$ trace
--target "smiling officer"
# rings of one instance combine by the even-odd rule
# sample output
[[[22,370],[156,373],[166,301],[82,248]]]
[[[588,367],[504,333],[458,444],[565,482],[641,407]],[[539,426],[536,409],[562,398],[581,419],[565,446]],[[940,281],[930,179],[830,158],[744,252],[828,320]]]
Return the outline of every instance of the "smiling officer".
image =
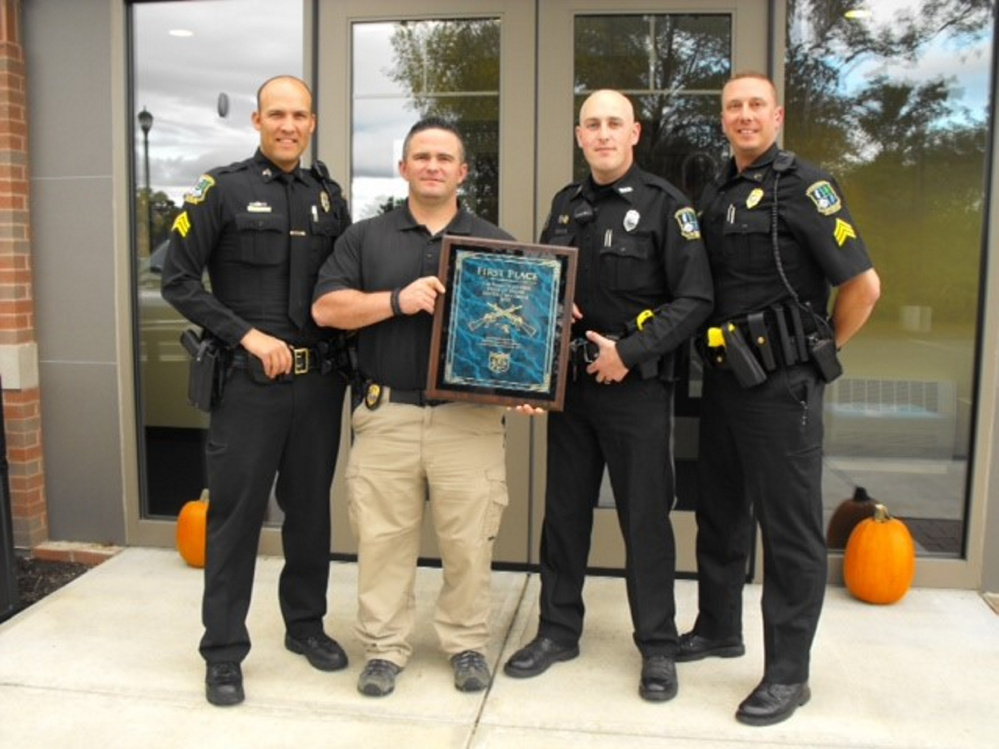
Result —
[[[320,162],[308,170],[299,165],[315,127],[311,92],[302,80],[281,75],[262,84],[252,122],[260,134],[260,146],[253,158],[206,173],[185,199],[184,209],[173,225],[163,273],[163,297],[221,346],[228,370],[222,399],[212,410],[207,443],[207,468],[211,502],[207,522],[207,546],[202,616],[205,629],[199,650],[207,663],[206,696],[213,705],[235,705],[244,699],[240,664],[251,648],[246,625],[260,531],[272,486],[283,515],[282,537],[285,560],[279,583],[279,599],[286,629],[285,645],[320,670],[338,670],[348,665],[343,649],[323,631],[329,568],[330,530],[330,491],[338,447],[345,383],[328,365],[335,332],[320,330],[310,316],[311,295],[319,269],[350,220],[340,189]],[[210,292],[201,281],[206,268],[212,285]]]

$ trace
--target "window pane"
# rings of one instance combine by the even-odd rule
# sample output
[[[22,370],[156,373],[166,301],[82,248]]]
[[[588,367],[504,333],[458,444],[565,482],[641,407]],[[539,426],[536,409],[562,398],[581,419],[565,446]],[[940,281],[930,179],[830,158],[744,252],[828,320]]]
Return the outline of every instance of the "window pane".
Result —
[[[636,106],[636,116],[642,126],[642,136],[635,153],[637,162],[645,169],[666,178],[695,200],[706,180],[712,176],[724,155],[725,141],[718,124],[718,98],[722,86],[731,74],[731,19],[730,15],[673,14],[653,15],[577,16],[575,28],[575,112],[590,93],[601,88],[614,88],[628,94]],[[574,179],[582,179],[588,172],[582,153],[574,148]]]
[[[364,23],[353,25],[353,110],[351,208],[355,220],[383,213],[406,199],[407,185],[396,173],[405,134],[416,121],[428,116],[440,116],[455,122],[465,139],[469,172],[460,194],[467,209],[493,222],[498,222],[499,68],[500,21],[493,19]]]
[[[303,75],[303,4],[301,0],[204,0],[200,2],[141,3],[132,6],[134,132],[135,196],[134,242],[136,281],[139,429],[145,481],[143,515],[174,515],[185,501],[196,498],[206,484],[203,468],[203,435],[208,419],[186,403],[188,357],[179,344],[179,334],[189,325],[160,296],[160,273],[169,231],[188,191],[204,171],[252,156],[260,138],[250,123],[257,87],[270,76],[282,73]]]
[[[852,17],[818,12],[817,0],[792,0],[789,4],[786,79],[786,147],[836,174],[884,283],[882,298],[868,327],[844,351],[846,376],[832,385],[827,394],[825,495],[828,513],[859,484],[909,524],[921,554],[961,555],[971,429],[975,395],[975,356],[986,197],[983,193],[987,164],[989,86],[992,50],[992,9],[989,3],[944,3],[916,0],[869,3],[870,12]]]

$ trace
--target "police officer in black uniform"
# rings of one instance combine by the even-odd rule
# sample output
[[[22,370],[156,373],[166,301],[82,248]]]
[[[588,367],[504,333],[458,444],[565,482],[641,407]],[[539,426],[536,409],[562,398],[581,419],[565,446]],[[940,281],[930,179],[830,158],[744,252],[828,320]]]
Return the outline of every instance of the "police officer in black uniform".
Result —
[[[347,667],[345,651],[323,631],[329,568],[330,520],[329,497],[338,447],[345,380],[330,369],[331,331],[320,331],[310,316],[311,296],[319,268],[351,220],[339,188],[320,162],[310,170],[299,167],[315,126],[311,93],[303,81],[283,75],[262,84],[252,122],[260,134],[260,148],[251,159],[208,172],[185,198],[184,209],[174,223],[163,273],[162,296],[222,346],[227,369],[221,401],[213,408],[207,442],[207,465],[210,494],[203,608],[204,633],[199,649],[207,664],[206,695],[214,705],[235,705],[244,699],[240,664],[251,648],[246,624],[260,531],[272,486],[284,516],[282,535],[285,562],[279,581],[279,598],[286,629],[285,646],[323,671]],[[212,291],[206,290],[201,277],[207,267]]]
[[[753,513],[762,530],[764,580],[762,603],[765,657],[764,678],[737,710],[736,719],[751,725],[768,725],[784,720],[809,699],[809,656],[823,600],[827,573],[821,494],[824,385],[840,372],[836,352],[867,320],[879,295],[880,283],[833,177],[777,148],[776,137],[784,115],[771,80],[750,72],[729,80],[722,93],[722,124],[734,157],[700,199],[701,222],[715,285],[715,306],[707,333],[698,466],[699,489],[697,554],[700,610],[693,630],[681,637],[677,661],[692,661],[707,657],[737,657],[744,653],[741,617],[742,588],[753,538]],[[831,320],[826,315],[831,285],[838,287]]]
[[[506,675],[531,678],[555,663],[577,657],[584,616],[582,595],[593,522],[604,466],[608,469],[626,549],[626,581],[636,644],[643,657],[639,691],[644,700],[669,701],[678,691],[673,657],[677,646],[674,593],[675,549],[669,514],[675,495],[671,446],[673,389],[671,380],[673,352],[688,339],[708,316],[712,303],[712,284],[696,216],[687,199],[671,184],[636,167],[632,152],[641,132],[630,101],[616,91],[596,91],[582,105],[576,137],[591,170],[588,178],[557,193],[540,242],[579,247],[573,334],[573,370],[567,388],[564,412],[549,415],[546,502],[541,547],[540,622],[536,638],[512,656],[504,667]]]

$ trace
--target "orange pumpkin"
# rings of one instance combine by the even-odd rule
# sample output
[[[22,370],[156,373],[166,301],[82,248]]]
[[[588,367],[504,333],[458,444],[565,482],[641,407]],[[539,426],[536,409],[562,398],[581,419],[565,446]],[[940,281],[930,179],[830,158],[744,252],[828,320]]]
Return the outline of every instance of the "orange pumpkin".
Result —
[[[892,604],[903,598],[911,586],[915,573],[915,544],[909,531],[903,522],[890,516],[884,504],[876,503],[874,516],[859,523],[851,534],[846,546],[843,569],[846,586],[853,595],[863,601],[875,604]]]
[[[188,565],[198,568],[203,568],[205,564],[206,532],[206,525],[209,503],[206,489],[200,499],[190,501],[184,504],[178,516],[176,527],[176,543],[178,551]]]

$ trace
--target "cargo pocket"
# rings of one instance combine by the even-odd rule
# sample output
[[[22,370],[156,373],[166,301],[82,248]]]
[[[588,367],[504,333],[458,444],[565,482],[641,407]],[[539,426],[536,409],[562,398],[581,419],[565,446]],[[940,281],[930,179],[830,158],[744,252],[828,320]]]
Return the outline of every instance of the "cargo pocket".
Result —
[[[486,474],[486,480],[488,489],[489,501],[485,514],[483,528],[483,540],[488,543],[492,543],[497,536],[501,526],[502,517],[509,501],[505,472],[505,466],[500,468],[488,470]]]

